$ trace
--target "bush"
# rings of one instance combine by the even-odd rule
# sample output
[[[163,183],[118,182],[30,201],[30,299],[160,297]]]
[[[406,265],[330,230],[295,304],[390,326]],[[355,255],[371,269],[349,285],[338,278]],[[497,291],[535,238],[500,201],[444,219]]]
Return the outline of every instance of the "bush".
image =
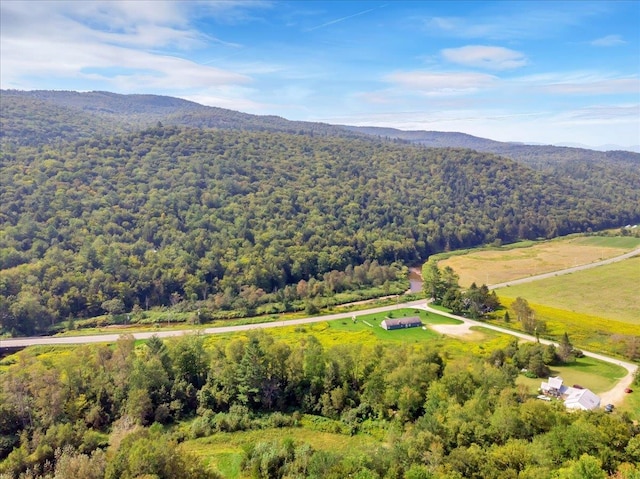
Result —
[[[201,416],[195,419],[192,423],[189,432],[189,436],[191,439],[195,439],[209,436],[213,434],[213,428],[211,420],[209,415]]]
[[[286,415],[280,412],[275,412],[268,417],[267,423],[269,427],[279,428],[296,426],[296,420],[291,416]]]
[[[254,425],[252,420],[250,411],[247,407],[238,405],[232,405],[228,413],[218,413],[212,418],[211,423],[214,429],[221,432],[232,432],[252,429]]]

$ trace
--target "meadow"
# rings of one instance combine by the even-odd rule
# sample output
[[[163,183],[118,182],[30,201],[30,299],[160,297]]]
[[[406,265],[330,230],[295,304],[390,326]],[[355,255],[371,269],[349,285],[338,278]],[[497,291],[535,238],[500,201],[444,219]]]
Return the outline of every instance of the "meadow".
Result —
[[[207,437],[185,441],[181,446],[187,451],[202,459],[209,467],[222,473],[225,478],[230,479],[245,477],[241,472],[241,465],[244,449],[247,444],[269,441],[280,441],[288,437],[298,443],[305,443],[311,446],[314,450],[331,451],[350,451],[351,455],[356,456],[370,453],[373,449],[384,445],[384,440],[374,436],[362,433],[353,435],[340,431],[343,423],[318,416],[303,415],[300,422],[300,427],[270,428],[229,433],[217,433]],[[333,429],[337,432],[330,432],[322,429]]]
[[[535,312],[535,318],[546,322],[547,330],[544,336],[558,341],[566,331],[576,347],[628,358],[636,357],[640,342],[640,256],[627,260],[566,275],[556,276],[518,285],[513,285],[496,290],[502,304],[508,308],[518,296],[526,299]],[[640,246],[640,238],[625,236],[597,236],[574,235],[538,243],[526,242],[503,247],[468,251],[461,255],[454,254],[445,257],[438,263],[440,267],[451,266],[459,275],[461,285],[504,282],[617,256]],[[491,321],[503,326],[517,329],[521,327],[515,320],[515,311],[509,311],[513,321],[508,325],[502,321],[503,313],[499,311]]]
[[[617,256],[640,246],[640,238],[629,237],[587,236],[571,236],[542,242],[527,242],[506,247],[471,250],[461,255],[457,254],[446,257],[438,262],[440,267],[450,266],[460,277],[460,285],[467,286],[474,282],[478,284],[495,284],[590,263]]]
[[[543,305],[551,309],[567,311],[567,321],[571,321],[572,312],[585,317],[584,323],[590,322],[586,317],[597,318],[605,318],[612,323],[613,330],[608,326],[603,328],[620,333],[625,328],[621,325],[616,325],[615,322],[632,324],[636,334],[640,335],[640,257],[634,257],[627,260],[591,269],[523,284],[501,288],[496,291],[500,298],[514,299],[518,297],[526,298],[532,304]],[[602,321],[598,326],[595,320],[589,327],[603,327]],[[581,318],[575,318],[576,323],[582,322]]]

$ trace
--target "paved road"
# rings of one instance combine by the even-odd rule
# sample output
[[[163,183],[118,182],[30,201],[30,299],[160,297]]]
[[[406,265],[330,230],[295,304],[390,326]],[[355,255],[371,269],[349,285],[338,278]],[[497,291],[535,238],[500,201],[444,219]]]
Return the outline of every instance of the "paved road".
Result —
[[[581,265],[557,271],[550,272],[524,278],[512,280],[507,282],[491,285],[489,285],[489,289],[497,289],[513,285],[521,284],[562,275],[570,274],[576,272],[593,268],[600,266],[617,262],[636,256],[640,255],[640,248],[629,252],[622,255],[589,264]]]
[[[0,347],[9,348],[18,348],[37,345],[66,345],[111,342],[115,342],[123,332],[111,334],[89,335],[86,336],[32,337],[0,340]],[[293,320],[261,323],[246,325],[210,328],[198,330],[201,334],[219,334],[257,329],[263,329],[291,325],[299,325],[338,319],[351,318],[354,313],[348,312]],[[585,265],[578,266],[554,272],[542,274],[498,284],[490,285],[489,289],[495,289],[506,286],[524,283],[574,272],[620,261],[640,254],[640,248],[628,253],[609,259]],[[193,330],[175,330],[171,331],[144,332],[132,333],[135,339],[148,339],[155,335],[161,338],[173,337],[193,333]],[[426,304],[424,300],[383,307],[373,308],[357,312],[357,315],[374,314],[386,311],[391,311],[400,307],[415,307]],[[447,315],[458,319],[492,329],[528,340],[536,340],[531,336],[519,333],[513,331],[451,315]],[[611,362],[616,360],[592,353],[584,354]],[[427,309],[442,314],[448,314],[427,307]]]
[[[122,333],[99,335],[21,338],[0,340],[0,348],[18,348],[37,345],[66,345],[96,343],[116,342]],[[471,326],[479,326],[530,341],[538,340],[533,336],[481,322],[450,314],[431,308],[425,300],[420,300],[358,311],[357,315],[375,314],[400,308],[418,308],[460,320]],[[308,324],[338,319],[352,318],[354,312],[347,312],[292,320],[202,329],[197,331],[202,334],[219,334],[277,327]],[[624,395],[623,390],[630,385],[638,366],[634,364],[609,357],[601,354],[584,351],[584,355],[624,367],[628,373],[614,388],[602,395],[614,404]],[[623,255],[586,265],[578,266],[555,272],[547,273],[505,283],[490,286],[491,289],[517,284],[574,272],[623,260],[640,254],[640,248]],[[155,335],[161,338],[165,338],[191,334],[195,330],[176,330],[172,331],[142,332],[132,333],[134,339],[148,339]],[[542,344],[559,344],[552,341],[540,339]]]
[[[399,308],[414,307],[424,304],[424,300],[410,302],[358,311],[311,317],[291,320],[251,324],[236,326],[217,327],[194,330],[180,330],[131,333],[135,339],[148,339],[155,335],[161,338],[180,336],[197,332],[203,334],[220,334],[295,325],[300,325],[339,319],[351,318],[354,314],[359,315],[374,314],[387,311],[392,311]],[[117,341],[121,334],[128,332],[124,330],[118,333],[80,336],[67,336],[35,337],[8,339],[0,339],[0,347],[7,348],[17,348],[38,345],[67,345],[112,342]]]
[[[1,341],[1,346],[8,348],[17,348],[38,345],[67,345],[112,342],[116,342],[122,333],[84,336],[52,337],[42,337],[7,339]],[[482,322],[447,313],[434,309],[424,300],[416,301],[358,311],[357,316],[396,310],[400,308],[417,308],[459,320],[470,326],[479,326],[530,341],[538,340],[533,336]],[[339,319],[347,319],[353,316],[354,312],[348,312],[283,321],[201,329],[196,331],[202,334],[219,334],[277,327],[308,324]],[[631,383],[638,366],[628,362],[612,358],[601,354],[584,351],[584,355],[624,367],[627,371],[627,375],[618,382],[616,386],[602,395],[603,403],[619,403],[624,395],[624,391]],[[131,333],[135,339],[148,339],[155,335],[161,338],[180,336],[193,333],[195,330],[175,330],[171,331],[143,332]],[[540,339],[541,344],[559,344],[552,341]]]

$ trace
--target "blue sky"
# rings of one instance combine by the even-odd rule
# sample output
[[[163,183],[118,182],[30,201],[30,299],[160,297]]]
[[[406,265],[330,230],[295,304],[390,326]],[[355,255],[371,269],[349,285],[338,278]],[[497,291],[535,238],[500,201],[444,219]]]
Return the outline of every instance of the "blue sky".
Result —
[[[1,0],[0,5],[0,80],[2,88],[86,90],[163,94],[250,113],[279,115],[289,119],[426,130],[458,131],[498,140],[546,143],[614,144],[627,147],[640,144],[640,1],[549,1],[447,2],[291,1],[154,2],[141,0],[90,2],[23,1]]]

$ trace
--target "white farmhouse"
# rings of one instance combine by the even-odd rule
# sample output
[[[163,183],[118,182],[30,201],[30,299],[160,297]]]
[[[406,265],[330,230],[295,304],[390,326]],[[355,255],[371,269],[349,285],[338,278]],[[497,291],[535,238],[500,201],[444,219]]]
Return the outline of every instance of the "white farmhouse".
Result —
[[[563,399],[567,409],[582,410],[592,410],[598,408],[601,402],[600,397],[588,389],[577,387],[570,387],[563,384],[562,378],[558,377],[550,377],[547,382],[542,382],[540,388],[543,394],[547,396]]]

